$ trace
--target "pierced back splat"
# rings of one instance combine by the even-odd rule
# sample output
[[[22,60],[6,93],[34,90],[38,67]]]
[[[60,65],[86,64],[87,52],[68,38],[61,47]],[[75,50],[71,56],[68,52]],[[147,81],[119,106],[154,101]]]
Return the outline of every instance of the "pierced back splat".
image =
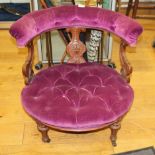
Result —
[[[67,32],[71,32],[72,36],[71,42],[68,44],[66,49],[67,53],[71,56],[70,57],[68,61],[68,63],[77,63],[75,64],[81,63],[85,63],[85,58],[84,60],[83,55],[86,50],[86,46],[81,42],[79,38],[80,32],[85,32],[85,29],[84,28],[80,28],[74,27],[76,28],[69,28],[68,27]]]

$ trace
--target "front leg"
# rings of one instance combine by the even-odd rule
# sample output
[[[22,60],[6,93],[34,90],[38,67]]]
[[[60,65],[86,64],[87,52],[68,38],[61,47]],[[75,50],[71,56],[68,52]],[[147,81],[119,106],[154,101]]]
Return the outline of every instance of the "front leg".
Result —
[[[41,123],[37,123],[37,127],[39,132],[41,132],[42,136],[42,141],[46,143],[49,143],[50,141],[50,137],[49,139],[48,132],[49,128],[43,124]]]
[[[111,134],[110,139],[113,146],[117,146],[116,139],[117,141],[117,134],[118,130],[122,127],[121,126],[120,122],[116,122],[114,123],[110,126],[111,132]]]

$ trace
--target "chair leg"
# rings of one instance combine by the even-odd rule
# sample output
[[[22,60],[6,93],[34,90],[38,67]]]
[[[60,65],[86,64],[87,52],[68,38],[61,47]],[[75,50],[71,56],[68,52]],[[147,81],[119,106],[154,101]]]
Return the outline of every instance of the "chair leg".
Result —
[[[111,134],[110,139],[113,146],[117,146],[116,139],[117,141],[117,133],[121,126],[120,122],[116,122],[110,126],[111,132]]]
[[[48,132],[49,128],[43,124],[41,123],[37,123],[37,127],[39,132],[41,132],[42,137],[42,141],[46,143],[49,143],[50,141],[50,137],[49,139]]]

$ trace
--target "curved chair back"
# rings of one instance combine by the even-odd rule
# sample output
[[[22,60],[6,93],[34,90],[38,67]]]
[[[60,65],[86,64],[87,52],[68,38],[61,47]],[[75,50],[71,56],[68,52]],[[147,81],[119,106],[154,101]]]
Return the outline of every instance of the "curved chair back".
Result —
[[[134,20],[122,14],[111,11],[106,9],[90,7],[86,7],[82,8],[77,6],[62,6],[58,7],[53,7],[51,8],[33,12],[26,15],[17,21],[11,26],[10,31],[11,35],[16,38],[17,44],[20,47],[28,46],[29,52],[28,57],[23,67],[23,74],[25,78],[25,83],[28,84],[31,80],[33,76],[32,64],[33,58],[33,52],[34,50],[32,40],[37,36],[45,32],[48,32],[52,30],[58,29],[67,28],[68,32],[71,32],[73,37],[66,49],[67,53],[71,56],[68,62],[73,63],[81,63],[85,62],[83,58],[83,53],[85,52],[85,48],[82,43],[79,39],[80,32],[85,30],[82,28],[87,28],[96,29],[113,33],[118,36],[123,40],[121,43],[120,50],[121,73],[124,79],[128,82],[130,82],[130,76],[132,72],[132,68],[127,60],[124,52],[127,45],[133,46],[136,44],[138,37],[143,31],[142,27]],[[50,41],[49,39],[46,39],[47,46]],[[49,56],[48,62],[51,61]],[[79,46],[83,46],[82,48],[78,48]],[[48,52],[51,48],[49,46]],[[50,56],[50,51],[49,53]]]
[[[89,7],[82,8],[77,6],[61,6],[59,7],[54,7],[47,9],[30,13],[26,15],[22,18],[20,19],[11,26],[10,32],[12,36],[16,38],[18,46],[23,47],[21,46],[26,46],[34,37],[50,30],[73,27],[77,27],[92,28],[101,30],[105,30],[111,32],[115,34],[124,40],[128,44],[132,46],[134,46],[136,43],[138,37],[141,33],[142,31],[142,27],[135,21],[134,20],[119,13],[114,12],[106,9]]]

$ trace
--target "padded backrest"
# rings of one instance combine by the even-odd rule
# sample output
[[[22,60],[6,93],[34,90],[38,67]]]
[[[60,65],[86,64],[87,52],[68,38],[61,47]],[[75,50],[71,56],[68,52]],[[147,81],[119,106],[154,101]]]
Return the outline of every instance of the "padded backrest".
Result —
[[[141,33],[142,31],[142,27],[134,20],[124,15],[106,9],[90,7],[86,7],[82,8],[77,6],[60,6],[58,7],[50,7],[52,8],[36,11],[35,11],[26,15],[17,21],[11,26],[10,31],[11,35],[16,38],[18,47],[19,46],[26,46],[30,40],[44,32],[51,30],[72,27],[82,27],[95,29],[104,30],[111,32],[115,34],[127,42],[129,45],[134,46],[136,43],[138,37]]]

